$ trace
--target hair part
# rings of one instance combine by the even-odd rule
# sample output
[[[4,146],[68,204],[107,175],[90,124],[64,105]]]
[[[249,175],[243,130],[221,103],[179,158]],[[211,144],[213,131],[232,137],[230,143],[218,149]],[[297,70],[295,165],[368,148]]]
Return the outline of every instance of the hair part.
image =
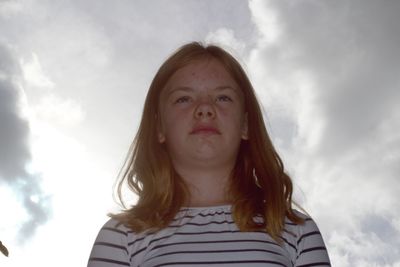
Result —
[[[240,146],[235,166],[232,172],[228,191],[232,200],[233,218],[241,231],[266,230],[277,242],[281,242],[279,236],[283,230],[285,217],[297,224],[301,224],[305,221],[292,210],[292,183],[290,177],[285,173],[284,166],[270,139],[265,126],[260,106],[251,83],[240,64],[236,59],[220,47],[213,45],[205,46],[197,42],[193,42],[182,46],[163,63],[156,74],[150,86],[145,102],[142,118],[138,131],[130,148],[123,167],[120,172],[117,189],[118,197],[125,209],[119,214],[109,215],[118,220],[136,232],[141,232],[147,230],[156,231],[167,227],[179,210],[189,199],[189,191],[183,180],[174,169],[164,144],[159,143],[157,134],[160,124],[159,108],[160,104],[160,94],[170,78],[176,71],[197,60],[206,60],[215,59],[220,62],[242,90],[244,98],[244,103],[248,118],[248,140],[242,140]],[[125,183],[138,197],[137,204],[129,208],[125,207],[122,196],[122,188]],[[262,216],[264,220],[260,223],[254,220],[254,216]]]

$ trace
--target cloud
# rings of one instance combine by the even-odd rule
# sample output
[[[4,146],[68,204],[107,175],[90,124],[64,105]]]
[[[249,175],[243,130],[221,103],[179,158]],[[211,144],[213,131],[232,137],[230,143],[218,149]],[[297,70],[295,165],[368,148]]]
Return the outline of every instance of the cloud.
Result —
[[[400,111],[395,102],[399,97],[399,5],[394,1],[384,4],[372,1],[250,1],[248,9],[246,1],[216,1],[211,5],[205,1],[181,1],[156,4],[148,1],[104,3],[99,5],[97,1],[19,1],[0,1],[0,26],[3,39],[16,46],[21,57],[33,60],[22,62],[23,74],[27,82],[24,88],[30,102],[30,108],[39,121],[57,129],[55,136],[40,126],[38,130],[41,142],[37,143],[35,160],[50,169],[51,182],[57,185],[58,200],[66,196],[60,212],[71,206],[80,207],[90,201],[86,197],[82,204],[79,198],[69,199],[69,191],[77,192],[76,184],[67,177],[88,183],[81,188],[89,188],[92,176],[98,192],[99,182],[113,176],[111,171],[94,175],[91,170],[113,164],[119,166],[116,159],[124,153],[140,111],[145,92],[157,67],[165,56],[183,42],[207,39],[230,45],[244,55],[249,74],[266,109],[267,122],[273,138],[297,186],[296,191],[304,206],[316,219],[325,237],[334,266],[399,266],[400,204],[398,200]],[[31,220],[21,230],[32,234],[36,225],[31,222],[44,223],[51,201],[45,197],[40,186],[40,175],[28,172],[25,166],[31,162],[30,137],[30,124],[21,114],[23,104],[18,83],[21,72],[18,62],[9,49],[2,47],[0,51],[0,147],[0,166],[1,186],[8,184],[17,193],[21,204],[25,203]],[[90,167],[76,144],[93,153],[88,157],[94,168]],[[71,156],[82,164],[72,169]],[[80,178],[84,164],[89,171]],[[105,205],[96,203],[89,210]],[[57,91],[49,90],[57,84]]]
[[[246,50],[246,44],[243,40],[239,40],[235,37],[235,33],[232,29],[226,28],[220,28],[215,31],[211,32],[209,32],[205,38],[205,42],[214,44],[222,46],[227,49],[232,51],[232,53],[240,53],[238,54],[242,55],[237,58],[242,58],[244,57],[244,53]]]
[[[21,224],[18,235],[18,242],[23,243],[31,237],[35,232],[38,226],[45,223],[48,219],[50,210],[50,199],[42,191],[40,184],[41,179],[40,174],[32,173],[27,170],[27,166],[30,162],[31,158],[31,154],[29,144],[30,131],[28,121],[21,116],[21,91],[18,83],[21,78],[21,69],[11,49],[0,43],[0,127],[0,145],[1,149],[0,160],[0,184],[11,187],[17,195],[21,205],[26,209],[27,215],[27,220],[19,223]]]
[[[17,13],[23,8],[22,1],[14,0],[4,0],[0,2],[0,16],[2,16],[6,17],[11,15]]]
[[[32,54],[32,61],[26,62],[22,67],[25,80],[30,84],[33,86],[40,88],[52,88],[54,87],[54,83],[43,73],[42,67],[36,54]]]
[[[48,94],[41,97],[38,103],[32,106],[30,110],[37,120],[51,122],[52,125],[72,127],[84,121],[85,117],[85,111],[77,101],[70,99],[63,99],[55,94]]]
[[[400,109],[398,105],[400,78],[400,29],[396,26],[400,22],[397,15],[400,10],[400,4],[393,2],[381,5],[373,1],[321,2],[305,1],[250,1],[249,5],[252,12],[253,20],[259,30],[260,38],[256,48],[251,53],[248,64],[259,94],[266,108],[273,138],[281,153],[296,184],[303,192],[303,204],[316,218],[326,238],[334,266],[398,266],[400,262],[400,243],[398,190],[400,186]]]

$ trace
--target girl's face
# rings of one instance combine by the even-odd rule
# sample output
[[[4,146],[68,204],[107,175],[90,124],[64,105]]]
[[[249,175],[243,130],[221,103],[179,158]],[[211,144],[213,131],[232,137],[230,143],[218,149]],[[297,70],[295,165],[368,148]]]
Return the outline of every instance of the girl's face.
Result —
[[[168,81],[160,96],[160,124],[158,132],[159,143],[165,143],[174,165],[179,165],[185,167],[200,165],[206,167],[227,165],[232,167],[235,162],[241,139],[247,139],[247,119],[244,110],[243,92],[218,60],[213,59],[195,61],[175,72]]]

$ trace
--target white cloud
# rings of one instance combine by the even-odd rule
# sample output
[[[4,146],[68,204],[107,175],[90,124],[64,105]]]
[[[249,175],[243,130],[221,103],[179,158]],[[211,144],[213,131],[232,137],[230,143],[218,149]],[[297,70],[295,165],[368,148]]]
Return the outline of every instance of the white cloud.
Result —
[[[21,203],[19,198],[17,198],[15,192],[9,187],[0,187],[0,203],[3,203],[0,207],[0,213],[4,215],[13,215],[11,216],[2,216],[1,221],[0,228],[0,232],[1,240],[13,240],[18,231],[21,225],[15,222],[21,222],[26,221],[29,217],[29,215],[23,207],[23,204]]]
[[[55,94],[49,93],[51,94],[46,94],[41,97],[37,104],[32,105],[30,109],[32,113],[37,119],[42,121],[46,121],[55,125],[66,127],[70,127],[75,126],[80,123],[84,121],[85,117],[85,112],[79,103],[71,99],[63,99]]]
[[[4,0],[0,2],[0,15],[6,17],[10,16],[21,11],[23,9],[23,5],[22,1],[18,0]]]
[[[282,31],[282,27],[279,20],[278,13],[270,6],[273,1],[253,0],[249,0],[249,8],[250,8],[253,20],[261,32],[260,39],[258,40],[259,44],[266,45],[272,45],[278,42]]]
[[[114,205],[111,200],[111,190],[113,179],[108,179],[114,175],[106,167],[96,165],[92,154],[85,145],[80,143],[58,129],[53,122],[41,121],[31,116],[32,144],[31,150],[33,160],[30,166],[31,172],[41,172],[43,192],[52,196],[52,211],[46,224],[37,228],[34,238],[28,243],[21,245],[15,240],[15,236],[19,229],[14,226],[17,218],[26,218],[23,208],[16,203],[11,202],[12,198],[8,198],[9,194],[1,194],[1,198],[6,198],[8,204],[4,214],[14,214],[9,217],[9,223],[4,223],[0,232],[3,241],[10,250],[10,258],[5,259],[1,258],[0,263],[10,267],[25,266],[27,257],[33,265],[41,264],[45,266],[50,266],[58,259],[65,257],[66,251],[75,257],[68,257],[57,265],[64,267],[85,265],[94,239],[101,225],[107,220],[106,213],[112,209]],[[42,257],[48,250],[52,250],[49,257]],[[1,188],[0,193],[7,193],[6,188]],[[56,248],[48,244],[58,244]]]
[[[246,46],[245,42],[237,39],[233,30],[232,29],[224,28],[220,28],[215,31],[211,32],[208,33],[205,39],[206,43],[210,43],[219,45],[225,48],[234,54],[239,52],[239,54],[238,58],[242,58],[244,55],[244,51],[245,53]]]
[[[32,55],[32,60],[27,62],[26,63],[22,62],[22,68],[25,80],[29,85],[34,86],[40,88],[54,88],[54,84],[44,73],[41,65],[39,61],[38,57],[34,52]]]

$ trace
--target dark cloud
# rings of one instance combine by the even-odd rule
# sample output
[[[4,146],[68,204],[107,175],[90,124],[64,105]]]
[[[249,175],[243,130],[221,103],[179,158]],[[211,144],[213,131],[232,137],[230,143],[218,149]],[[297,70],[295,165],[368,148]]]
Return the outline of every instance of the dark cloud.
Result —
[[[269,43],[260,42],[256,60],[259,67],[264,69],[260,85],[265,85],[265,92],[272,89],[275,102],[288,104],[289,111],[270,113],[272,129],[281,137],[283,151],[296,167],[295,180],[304,190],[313,212],[320,215],[322,228],[333,255],[333,263],[342,266],[365,266],[366,262],[375,266],[396,266],[400,261],[399,250],[393,249],[400,246],[400,233],[398,228],[400,203],[397,196],[399,187],[400,145],[400,26],[400,2],[388,1],[384,3],[373,1],[253,1],[253,8],[264,9],[266,14],[276,15],[275,25],[279,32],[277,40]],[[296,84],[297,73],[306,73],[311,82],[305,90],[300,83]],[[267,35],[274,25],[270,24],[260,28],[261,35]],[[274,101],[269,101],[274,112]]]
[[[319,149],[326,155],[331,155],[333,160],[337,157],[342,157],[344,151],[369,141],[373,136],[375,128],[383,118],[390,115],[394,111],[389,107],[395,107],[400,97],[400,92],[398,88],[400,84],[400,31],[398,15],[400,11],[400,4],[395,1],[389,1],[383,5],[375,1],[323,2],[305,0],[303,1],[272,1],[273,8],[277,11],[283,34],[277,47],[272,48],[271,52],[276,53],[277,65],[282,64],[293,69],[303,68],[313,73],[317,85],[316,112],[322,113],[329,122],[323,132],[325,142],[321,142]],[[272,58],[270,53],[266,53],[266,61]]]
[[[49,197],[44,194],[40,186],[40,175],[27,172],[26,167],[31,160],[29,144],[29,125],[25,118],[21,118],[19,102],[20,97],[18,94],[17,82],[21,74],[17,61],[13,56],[12,51],[0,43],[0,146],[1,150],[0,155],[0,186],[10,186],[16,194],[18,199],[26,210],[28,218],[25,222],[21,222],[21,228],[18,237],[18,241],[22,243],[29,239],[35,232],[37,227],[46,222],[49,216],[50,201]]]
[[[400,239],[394,226],[395,222],[392,220],[395,218],[385,218],[379,214],[368,213],[361,219],[361,223],[360,230],[365,233],[379,233],[379,238],[385,242],[394,244],[395,243],[399,244]],[[400,245],[395,247],[400,248]]]
[[[374,248],[373,253],[369,253],[362,257],[358,254],[350,254],[351,262],[356,262],[361,258],[365,258],[370,264],[372,262],[381,264],[385,266],[397,266],[400,255],[400,238],[398,231],[395,227],[396,222],[395,218],[382,216],[382,214],[377,214],[370,212],[363,215],[360,219],[359,232],[356,236],[361,236],[363,240],[356,240],[354,241],[364,243],[365,247],[369,246]]]
[[[25,175],[24,166],[30,157],[30,153],[27,144],[29,133],[28,122],[20,118],[19,111],[17,107],[18,99],[17,91],[13,82],[13,79],[20,74],[19,69],[15,62],[10,56],[10,52],[0,45],[0,75],[4,76],[0,78],[0,123],[1,127],[0,134],[0,145],[1,149],[0,160],[0,176],[7,181],[11,182],[14,177]]]

